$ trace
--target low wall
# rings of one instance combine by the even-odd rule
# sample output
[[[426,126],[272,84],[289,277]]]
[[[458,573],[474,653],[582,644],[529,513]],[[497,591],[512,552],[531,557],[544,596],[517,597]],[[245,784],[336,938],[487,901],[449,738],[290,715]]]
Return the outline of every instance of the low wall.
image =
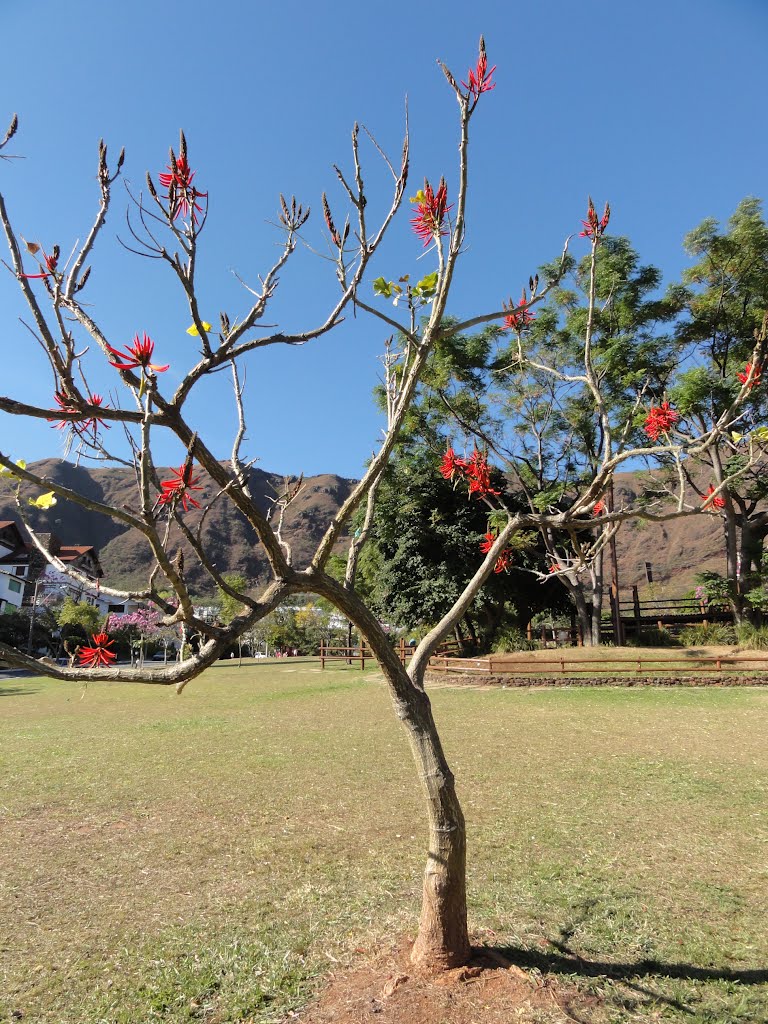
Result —
[[[596,687],[600,686],[623,687],[656,686],[660,687],[681,686],[687,687],[726,686],[768,686],[768,673],[752,676],[722,674],[700,675],[691,674],[658,676],[650,675],[582,676],[575,677],[561,676],[533,676],[495,675],[478,673],[444,672],[428,670],[426,674],[426,684],[444,684],[480,687],[491,686],[506,688],[537,687]]]

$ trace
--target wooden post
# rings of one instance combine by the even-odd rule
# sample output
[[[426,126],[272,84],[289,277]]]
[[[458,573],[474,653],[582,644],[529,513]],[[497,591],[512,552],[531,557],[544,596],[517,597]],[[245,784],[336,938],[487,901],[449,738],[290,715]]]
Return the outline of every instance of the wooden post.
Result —
[[[530,619],[527,624],[526,631],[528,641],[532,641],[532,627]]]
[[[364,670],[365,666],[365,651],[364,642],[361,637],[360,652],[360,656],[361,670]]]
[[[325,640],[321,639],[320,648],[320,655],[321,669],[325,669],[325,659],[324,654],[325,646],[324,641]]]
[[[641,609],[640,605],[638,588],[635,584],[632,589],[633,608],[635,624],[636,638],[639,639],[641,630]]]

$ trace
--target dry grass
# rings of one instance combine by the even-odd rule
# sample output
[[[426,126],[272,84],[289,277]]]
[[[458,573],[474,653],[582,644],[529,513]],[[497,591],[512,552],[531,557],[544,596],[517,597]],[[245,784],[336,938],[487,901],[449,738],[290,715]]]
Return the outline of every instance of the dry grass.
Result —
[[[126,684],[80,686],[34,679],[0,680],[0,1020],[126,1024],[147,1021],[277,1021],[303,1001],[319,974],[363,956],[415,926],[424,853],[422,815],[408,750],[377,673],[289,664],[216,667],[178,698],[169,690]],[[607,1000],[607,1020],[754,1021],[766,1020],[768,835],[767,690],[495,690],[442,688],[434,692],[435,712],[456,772],[470,830],[470,912],[478,936],[534,972],[554,973]]]

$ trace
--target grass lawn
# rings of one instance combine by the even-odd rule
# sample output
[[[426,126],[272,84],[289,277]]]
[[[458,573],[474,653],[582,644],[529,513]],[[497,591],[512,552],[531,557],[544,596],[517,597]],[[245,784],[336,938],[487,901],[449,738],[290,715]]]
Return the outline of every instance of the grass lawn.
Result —
[[[350,962],[416,927],[425,850],[421,808],[409,751],[377,671],[270,663],[215,667],[177,696],[170,688],[123,683],[80,685],[33,678],[0,679],[0,1020],[68,1024],[142,1024],[149,1021],[277,1022],[299,1005],[337,962]],[[470,917],[478,942],[493,943],[527,968],[574,977],[579,986],[609,999],[600,1021],[761,1022],[768,1021],[768,689],[484,689],[434,688],[435,713],[457,778],[469,827]]]

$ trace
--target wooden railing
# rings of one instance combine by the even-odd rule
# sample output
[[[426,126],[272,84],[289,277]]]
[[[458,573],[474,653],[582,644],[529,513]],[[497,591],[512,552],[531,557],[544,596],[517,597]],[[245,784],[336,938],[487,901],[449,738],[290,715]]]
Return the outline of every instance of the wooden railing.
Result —
[[[321,668],[324,669],[326,661],[342,661],[348,664],[359,663],[361,670],[364,670],[366,661],[375,661],[375,656],[369,647],[364,644],[351,647],[331,647],[321,642],[319,653]],[[402,664],[406,664],[407,659],[411,657],[414,649],[405,643],[404,638],[400,638],[399,642],[394,648]]]
[[[745,666],[744,671],[768,671],[768,652],[764,655],[677,656],[669,657],[648,657],[641,655],[631,658],[613,660],[609,657],[588,660],[559,657],[544,659],[511,659],[501,655],[481,658],[463,659],[444,656],[434,656],[429,663],[430,670],[440,673],[456,672],[491,676],[502,675],[519,676],[556,674],[564,677],[588,674],[613,675],[628,674],[643,675],[693,673],[720,673]]]

